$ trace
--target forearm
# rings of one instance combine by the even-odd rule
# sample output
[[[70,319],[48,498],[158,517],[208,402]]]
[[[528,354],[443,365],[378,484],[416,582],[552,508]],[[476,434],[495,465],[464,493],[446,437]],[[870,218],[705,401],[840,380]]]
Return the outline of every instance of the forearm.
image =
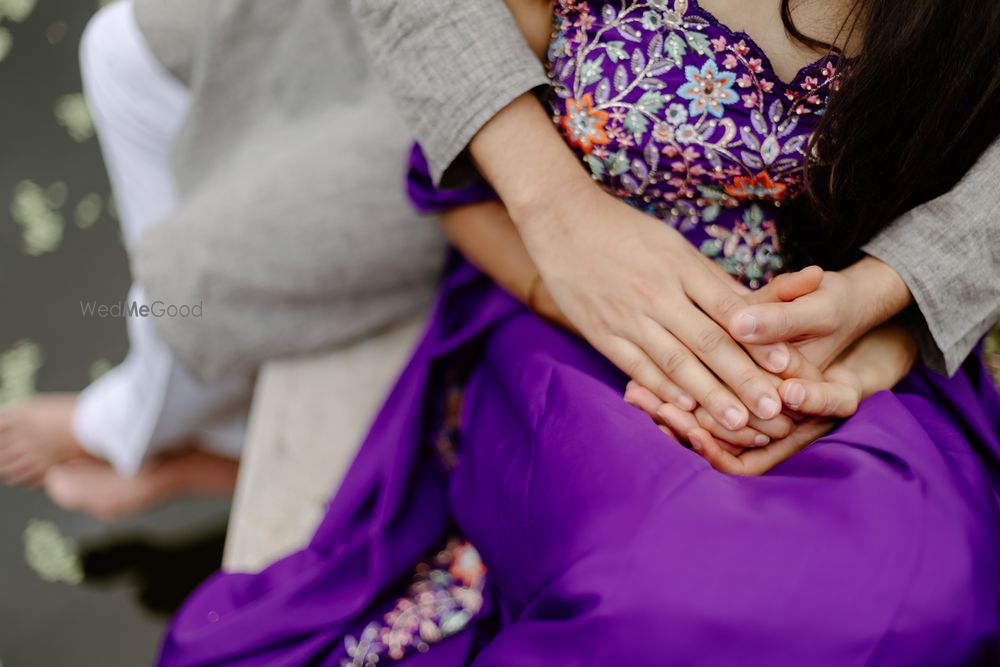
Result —
[[[545,317],[569,329],[573,328],[559,310],[543,283],[537,282],[537,270],[504,206],[497,202],[485,202],[447,211],[441,217],[442,227],[451,243],[474,265],[510,294]]]
[[[951,373],[955,372],[981,338],[1000,317],[1000,235],[997,231],[997,212],[1000,207],[1000,142],[997,141],[952,191],[905,214],[864,247],[864,251],[892,266],[902,276],[912,293],[915,306],[909,318],[910,325],[918,335],[923,360],[937,371]]]
[[[519,97],[493,117],[473,139],[470,145],[471,153],[480,171],[498,193],[521,234],[529,239],[561,232],[557,226],[561,218],[548,214],[576,199],[603,195],[559,134],[542,106],[532,94],[526,94]]]

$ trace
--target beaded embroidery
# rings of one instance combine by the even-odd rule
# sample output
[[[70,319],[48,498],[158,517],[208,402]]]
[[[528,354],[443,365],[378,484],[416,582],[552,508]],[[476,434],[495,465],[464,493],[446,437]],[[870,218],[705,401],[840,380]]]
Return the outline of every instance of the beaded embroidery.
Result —
[[[554,119],[595,178],[616,196],[675,227],[706,254],[750,287],[760,287],[784,267],[777,238],[776,214],[781,202],[802,192],[802,174],[812,133],[837,82],[837,59],[832,55],[802,69],[791,83],[780,82],[766,56],[747,35],[730,30],[692,0],[633,0],[603,3],[590,0],[557,0],[554,32],[549,51],[549,75],[555,90],[551,103]]]
[[[399,660],[413,650],[425,653],[432,645],[463,630],[483,606],[484,581],[486,570],[477,551],[470,543],[452,539],[431,561],[418,565],[407,595],[398,599],[393,607],[382,619],[368,624],[357,638],[349,635],[344,639],[348,657],[340,661],[341,667],[373,667],[383,658]]]

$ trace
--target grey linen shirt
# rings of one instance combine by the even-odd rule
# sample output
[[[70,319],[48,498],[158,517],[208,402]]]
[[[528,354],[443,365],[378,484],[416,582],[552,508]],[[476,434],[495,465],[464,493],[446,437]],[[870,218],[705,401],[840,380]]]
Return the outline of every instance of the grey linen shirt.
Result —
[[[157,331],[186,369],[204,382],[215,382],[229,376],[251,374],[266,360],[332,350],[422,313],[433,298],[445,250],[444,238],[434,218],[415,213],[402,188],[412,137],[380,77],[375,76],[347,0],[135,0],[136,20],[157,60],[184,82],[192,94],[189,112],[172,148],[172,164],[180,199],[177,209],[145,233],[132,259],[133,272],[149,299],[178,304],[204,303],[200,318],[156,318]]]
[[[455,181],[468,166],[464,151],[471,138],[494,114],[526,91],[549,84],[544,69],[531,52],[502,0],[350,0],[379,72],[388,78],[396,103],[424,148],[435,180]],[[1000,315],[1000,142],[996,143],[953,191],[906,214],[863,248],[865,252],[887,263],[905,280],[920,310],[912,314],[924,361],[938,371],[953,374]]]

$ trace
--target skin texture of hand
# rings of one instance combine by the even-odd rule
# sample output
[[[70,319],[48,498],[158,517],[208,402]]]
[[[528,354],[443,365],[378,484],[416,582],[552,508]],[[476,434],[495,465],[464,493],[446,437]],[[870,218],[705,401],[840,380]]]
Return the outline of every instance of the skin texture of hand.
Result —
[[[746,337],[750,334],[743,327],[748,316],[753,319],[755,339],[774,343],[785,335],[814,367],[826,369],[836,357],[874,326],[903,309],[909,302],[909,293],[899,276],[884,263],[867,257],[840,273],[824,272],[818,266],[780,276],[759,291],[745,296],[745,301],[752,306],[737,314],[730,327]],[[727,429],[699,408],[693,412],[699,426],[718,439],[740,447],[761,446],[787,437],[793,431],[789,419],[751,420],[747,428],[736,430]],[[692,418],[679,413],[677,405],[668,403],[647,411],[683,433],[696,427]],[[781,376],[815,382],[818,378],[808,374],[814,371],[807,366],[790,368]],[[647,406],[651,404],[648,396],[632,388],[631,401]],[[794,411],[796,406],[790,405],[782,390],[783,403]],[[841,385],[827,385],[828,392]],[[850,401],[840,393],[834,395]]]
[[[872,257],[866,257],[840,272],[825,272],[816,290],[807,296],[787,295],[789,276],[780,276],[756,293],[747,296],[748,307],[739,311],[728,323],[728,330],[736,340],[748,344],[764,344],[782,342],[794,343],[809,361],[821,369],[825,368],[846,349],[867,332],[896,316],[911,303],[912,297],[904,281],[891,267]],[[816,266],[805,271],[821,271]]]
[[[702,414],[679,411],[675,406],[659,403],[651,393],[632,382],[626,390],[626,401],[647,412],[670,434],[682,442],[687,442],[715,468],[725,473],[743,475],[761,475],[798,452],[827,433],[842,420],[855,414],[862,400],[879,391],[891,389],[910,371],[917,355],[916,343],[907,330],[897,323],[882,326],[867,334],[851,347],[828,368],[822,381],[794,379],[785,381],[780,389],[785,405],[794,410],[795,423],[787,435],[767,443],[749,440],[745,433],[722,434],[712,432],[714,424]]]
[[[539,268],[549,294],[572,327],[625,373],[668,401],[692,409],[699,405],[726,427],[736,431],[746,426],[751,418],[772,419],[782,411],[775,374],[786,370],[792,357],[786,344],[740,347],[717,322],[729,322],[746,304],[681,234],[602,191],[586,174],[535,99],[525,95],[500,112],[478,133],[470,145],[473,157],[504,202],[535,265]]]

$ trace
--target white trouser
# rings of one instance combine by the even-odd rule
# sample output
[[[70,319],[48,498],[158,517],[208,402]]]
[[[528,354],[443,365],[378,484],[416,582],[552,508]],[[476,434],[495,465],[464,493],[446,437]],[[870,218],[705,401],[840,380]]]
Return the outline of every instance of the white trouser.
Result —
[[[178,207],[178,198],[169,162],[171,146],[190,105],[190,93],[154,58],[137,25],[131,0],[123,0],[101,10],[90,22],[81,42],[81,62],[85,94],[90,107],[116,200],[126,250],[131,254],[144,231],[168,217]],[[195,438],[217,452],[238,457],[244,439],[252,380],[239,377],[213,386],[202,384],[181,368],[155,330],[150,317],[128,317],[127,326],[130,349],[125,360],[82,392],[74,417],[74,434],[87,451],[110,462],[121,475],[134,475],[148,455]],[[141,286],[133,283],[127,300],[146,304]]]

